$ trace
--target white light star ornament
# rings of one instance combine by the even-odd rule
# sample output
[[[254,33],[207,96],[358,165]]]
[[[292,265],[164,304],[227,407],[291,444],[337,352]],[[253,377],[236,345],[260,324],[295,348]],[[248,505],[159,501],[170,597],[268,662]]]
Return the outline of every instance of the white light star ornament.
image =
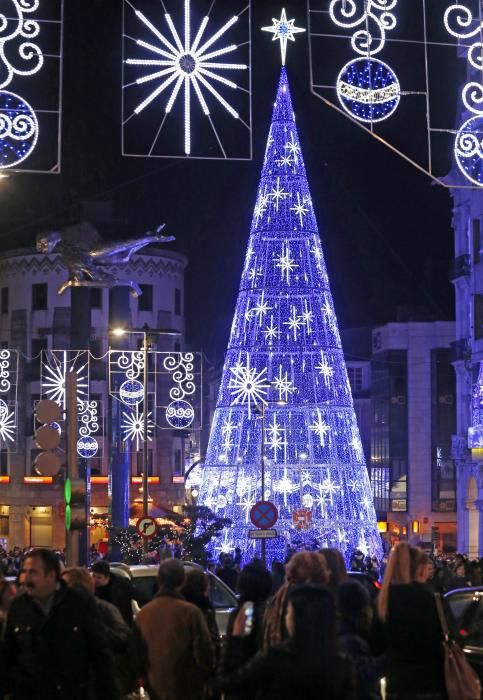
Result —
[[[285,64],[287,47],[287,43],[289,40],[293,42],[295,41],[295,34],[305,32],[305,28],[294,27],[295,19],[287,20],[286,12],[283,8],[280,19],[272,18],[273,26],[262,27],[262,31],[273,33],[273,41],[280,41],[281,56],[283,67]]]

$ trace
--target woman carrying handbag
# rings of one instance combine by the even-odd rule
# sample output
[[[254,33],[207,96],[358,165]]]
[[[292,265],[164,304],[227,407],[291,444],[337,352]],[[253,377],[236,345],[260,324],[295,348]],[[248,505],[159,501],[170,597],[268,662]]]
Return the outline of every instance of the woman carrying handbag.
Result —
[[[446,691],[448,700],[480,700],[481,696],[481,685],[477,675],[468,662],[462,650],[450,636],[441,598],[440,593],[435,593],[434,596],[443,634],[443,646],[444,672]]]

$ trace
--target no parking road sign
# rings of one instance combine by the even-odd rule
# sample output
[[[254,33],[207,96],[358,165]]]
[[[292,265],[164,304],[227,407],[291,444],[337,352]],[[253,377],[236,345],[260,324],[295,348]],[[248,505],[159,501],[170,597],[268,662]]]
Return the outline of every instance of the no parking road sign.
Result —
[[[140,535],[145,538],[148,539],[152,538],[156,534],[157,526],[155,519],[148,516],[146,516],[139,519],[136,524],[136,529],[139,534]]]
[[[271,529],[278,520],[278,511],[276,507],[273,503],[266,501],[258,501],[252,508],[250,512],[250,519],[254,526],[261,529]]]

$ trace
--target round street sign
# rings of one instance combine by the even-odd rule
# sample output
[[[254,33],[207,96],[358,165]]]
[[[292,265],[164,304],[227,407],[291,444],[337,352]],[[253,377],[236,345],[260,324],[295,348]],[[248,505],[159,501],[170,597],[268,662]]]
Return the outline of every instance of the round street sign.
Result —
[[[278,511],[275,505],[268,501],[258,501],[252,508],[250,512],[250,519],[254,526],[261,529],[269,529],[274,526],[278,519]]]
[[[140,535],[145,538],[148,539],[152,538],[156,534],[157,526],[155,519],[149,516],[146,516],[139,519],[136,524],[136,529],[139,534]]]

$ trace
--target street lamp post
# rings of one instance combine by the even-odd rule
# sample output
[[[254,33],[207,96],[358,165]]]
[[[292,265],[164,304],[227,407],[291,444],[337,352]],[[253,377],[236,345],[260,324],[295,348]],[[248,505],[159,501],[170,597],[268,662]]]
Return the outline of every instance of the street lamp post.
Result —
[[[148,341],[150,336],[166,335],[167,336],[179,336],[182,332],[172,329],[158,329],[152,330],[146,324],[141,328],[116,328],[111,330],[112,334],[118,337],[125,335],[142,335],[143,339],[143,344],[142,348],[143,354],[143,430],[142,449],[143,458],[142,462],[143,466],[142,481],[142,511],[143,517],[147,517],[149,513],[148,484],[149,484],[148,475]],[[143,551],[145,558],[148,553],[148,540],[143,537]]]

